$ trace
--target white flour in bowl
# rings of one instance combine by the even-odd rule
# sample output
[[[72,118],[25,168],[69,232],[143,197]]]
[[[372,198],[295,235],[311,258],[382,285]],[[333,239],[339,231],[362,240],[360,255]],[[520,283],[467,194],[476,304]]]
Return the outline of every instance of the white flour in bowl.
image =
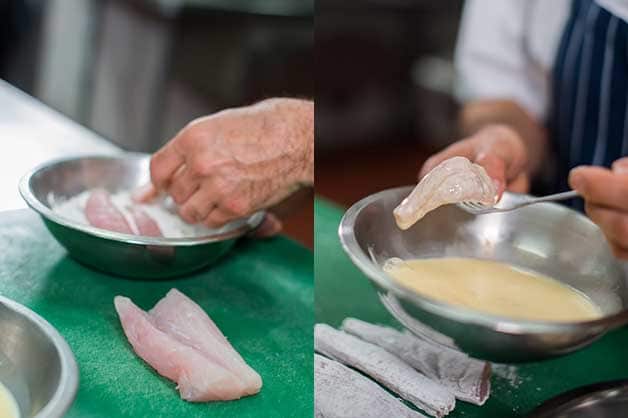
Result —
[[[192,225],[187,223],[176,214],[171,212],[164,204],[162,199],[157,199],[155,203],[147,204],[138,204],[132,200],[130,191],[123,191],[111,195],[111,199],[114,204],[123,214],[128,221],[133,218],[126,208],[133,205],[142,209],[153,219],[156,221],[164,237],[173,238],[188,238],[209,235],[217,232],[217,229],[210,229],[201,225]],[[84,225],[90,225],[85,214],[85,205],[92,191],[88,190],[67,200],[59,201],[52,195],[48,195],[48,201],[53,211],[61,216],[65,218]],[[133,220],[128,223],[133,224]]]

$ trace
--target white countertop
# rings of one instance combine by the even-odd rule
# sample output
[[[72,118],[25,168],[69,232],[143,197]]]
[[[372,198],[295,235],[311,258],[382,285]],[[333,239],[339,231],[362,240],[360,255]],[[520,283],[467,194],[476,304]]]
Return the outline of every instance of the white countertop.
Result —
[[[39,101],[10,85],[1,79],[0,82],[0,210],[7,210],[27,207],[18,192],[17,185],[22,175],[35,166],[51,159],[83,154],[112,154],[120,151],[120,149],[95,133],[48,107]]]

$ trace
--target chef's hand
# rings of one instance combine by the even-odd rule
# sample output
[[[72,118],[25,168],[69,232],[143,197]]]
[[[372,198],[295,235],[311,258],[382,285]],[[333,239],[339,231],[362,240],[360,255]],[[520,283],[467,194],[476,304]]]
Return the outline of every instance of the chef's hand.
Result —
[[[151,158],[150,168],[153,193],[145,193],[145,199],[160,191],[167,191],[179,206],[179,215],[188,223],[202,223],[210,227],[218,227],[232,220],[246,216],[258,210],[267,208],[279,202],[303,185],[313,184],[314,106],[312,102],[293,99],[269,99],[251,106],[229,109],[191,122]],[[270,214],[257,235],[271,235],[281,229],[281,223]]]
[[[474,134],[451,145],[428,159],[424,164],[420,172],[419,178],[423,177],[433,168],[444,160],[457,156],[462,156],[482,166],[494,181],[497,187],[499,199],[505,189],[519,193],[527,193],[529,186],[529,179],[526,167],[528,159],[526,148],[523,141],[517,132],[506,125],[499,125],[488,125],[480,129]]]
[[[569,178],[569,185],[585,199],[585,210],[589,217],[602,229],[616,256],[623,259],[628,259],[628,156],[614,162],[611,170],[601,167],[585,166],[577,167],[571,170]]]

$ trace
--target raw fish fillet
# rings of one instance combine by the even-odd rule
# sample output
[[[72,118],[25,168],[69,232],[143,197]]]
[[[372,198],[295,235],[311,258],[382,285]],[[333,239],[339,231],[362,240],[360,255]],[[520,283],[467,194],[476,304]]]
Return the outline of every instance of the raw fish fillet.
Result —
[[[344,331],[370,343],[377,345],[396,355],[413,367],[452,391],[457,398],[481,406],[487,399],[490,393],[490,380],[491,368],[489,363],[473,359],[462,353],[432,344],[411,335],[400,332],[392,328],[376,325],[353,318],[348,318],[343,321],[342,327]]]
[[[426,418],[422,414],[409,408],[401,401],[393,396],[377,384],[361,374],[333,360],[328,359],[315,353],[314,358],[315,400],[315,418],[380,418],[384,417],[405,418]]]
[[[155,220],[151,217],[142,209],[131,205],[126,208],[131,215],[139,233],[139,235],[146,236],[160,237],[163,236],[162,232],[159,226]]]
[[[254,394],[260,391],[262,384],[261,377],[247,364],[201,307],[185,295],[176,289],[171,289],[164,298],[159,301],[149,312],[149,314],[158,328],[177,339],[184,344],[193,347],[210,360],[239,376],[245,384],[246,395]]]
[[[85,213],[87,219],[91,225],[99,228],[121,233],[133,234],[133,230],[120,210],[114,205],[108,192],[102,189],[98,189],[93,191],[86,202]]]
[[[171,292],[162,301],[170,297],[167,303],[154,307],[159,309],[157,315],[145,312],[136,306],[128,297],[116,296],[113,300],[124,331],[135,352],[161,375],[176,382],[181,398],[190,401],[200,402],[218,400],[231,400],[257,393],[261,386],[261,378],[256,386],[252,384],[250,375],[241,372],[241,366],[231,364],[235,356],[218,357],[228,352],[227,347],[235,352],[215,325],[205,313],[201,314],[190,308],[189,304],[195,304],[177,291]],[[191,314],[197,317],[186,317],[193,325],[180,330],[176,333],[171,333],[172,328],[176,328],[180,320],[177,312],[170,309],[177,309],[180,303],[184,304],[182,308],[186,315]],[[186,337],[186,332],[193,328],[195,335]],[[219,347],[207,354],[213,342]],[[210,328],[215,328],[210,336],[206,330]],[[166,327],[159,327],[165,322],[172,324]],[[212,325],[201,326],[207,321]],[[206,338],[210,341],[201,344]],[[199,349],[193,345],[204,346]],[[186,298],[182,303],[180,297]],[[244,361],[235,353],[242,363]]]
[[[382,348],[324,324],[316,324],[315,329],[314,345],[317,352],[361,371],[432,416],[443,417],[453,410],[455,406],[455,397],[451,392],[438,383],[431,380],[394,355]]]
[[[467,201],[479,202],[491,206],[496,203],[496,188],[492,180],[481,166],[470,162],[466,157],[454,157],[440,163],[427,174],[404,200],[393,211],[398,227],[404,230],[410,227],[429,212],[443,205]]]

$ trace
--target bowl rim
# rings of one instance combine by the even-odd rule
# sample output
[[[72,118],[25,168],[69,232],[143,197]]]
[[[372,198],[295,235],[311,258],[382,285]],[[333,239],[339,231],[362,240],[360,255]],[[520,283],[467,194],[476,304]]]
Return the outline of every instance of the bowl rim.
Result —
[[[397,284],[366,256],[358,243],[354,233],[354,225],[357,218],[363,209],[390,193],[402,190],[411,190],[413,186],[409,185],[386,189],[368,196],[355,203],[344,213],[338,228],[338,233],[343,249],[351,260],[367,277],[373,283],[400,298],[411,302],[419,308],[432,314],[465,324],[486,327],[498,332],[515,335],[557,333],[561,334],[582,331],[582,329],[602,328],[609,329],[628,323],[628,309],[624,309],[618,312],[594,320],[570,322],[559,322],[532,320],[521,320],[485,313],[471,309],[452,305],[429,297],[423,296],[401,285]],[[541,203],[545,205],[557,206],[560,210],[572,210],[553,203]],[[577,213],[585,221],[594,225],[588,218],[581,214]],[[515,193],[503,192],[507,195],[516,195]],[[619,268],[618,262],[614,262],[615,268]]]
[[[141,160],[150,158],[150,154],[124,151],[114,154],[93,154],[79,155],[52,159],[36,166],[23,175],[20,179],[18,189],[26,204],[44,218],[62,226],[105,239],[131,244],[158,246],[191,246],[224,241],[237,238],[251,232],[260,226],[266,215],[265,211],[258,211],[245,218],[243,224],[229,228],[225,231],[213,234],[186,238],[151,237],[120,233],[77,223],[59,215],[38,199],[31,190],[30,183],[32,178],[42,171],[64,163],[81,160]]]
[[[0,295],[0,303],[17,314],[20,315],[33,324],[50,340],[57,351],[60,359],[60,373],[59,384],[50,399],[37,414],[33,418],[60,418],[64,416],[70,408],[75,399],[79,383],[79,369],[74,355],[70,347],[62,335],[44,318],[29,308],[7,297]]]

